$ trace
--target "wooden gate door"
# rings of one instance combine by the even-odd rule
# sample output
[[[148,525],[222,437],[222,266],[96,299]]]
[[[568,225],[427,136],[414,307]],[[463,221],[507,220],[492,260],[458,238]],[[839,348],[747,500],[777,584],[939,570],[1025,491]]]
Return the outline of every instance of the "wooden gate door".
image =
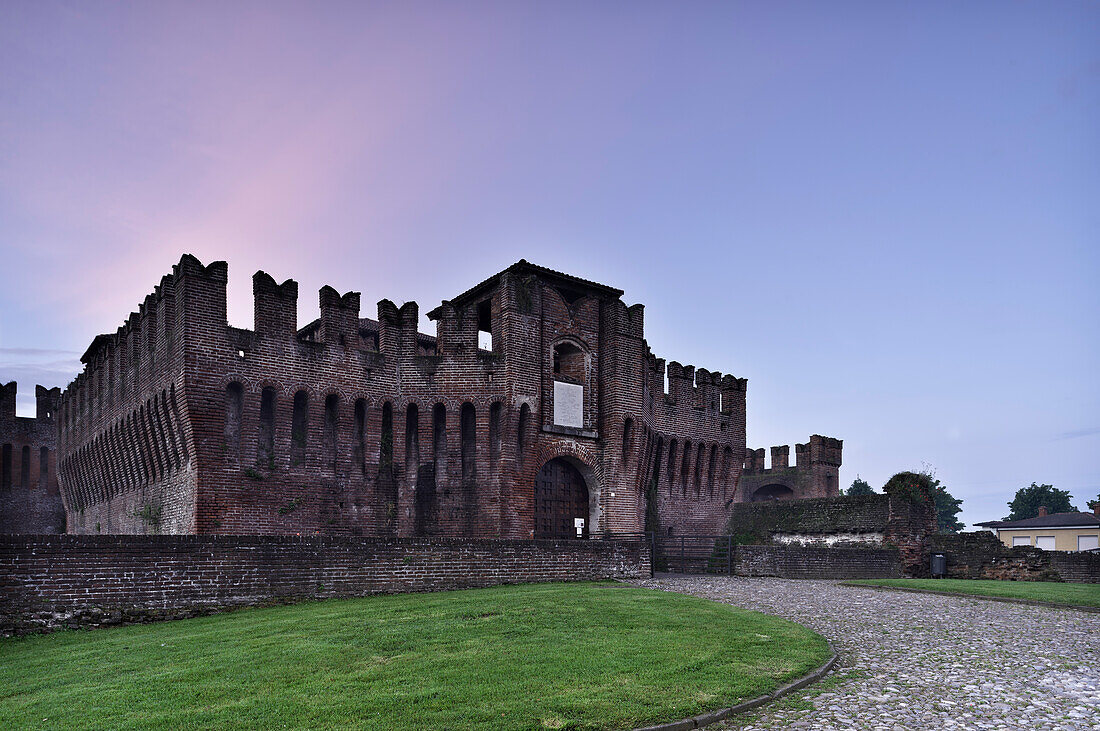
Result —
[[[562,458],[555,458],[544,465],[536,477],[535,484],[535,537],[560,539],[581,537],[587,538],[589,530],[588,490],[583,475],[571,464]],[[575,519],[584,519],[583,532],[578,536]]]

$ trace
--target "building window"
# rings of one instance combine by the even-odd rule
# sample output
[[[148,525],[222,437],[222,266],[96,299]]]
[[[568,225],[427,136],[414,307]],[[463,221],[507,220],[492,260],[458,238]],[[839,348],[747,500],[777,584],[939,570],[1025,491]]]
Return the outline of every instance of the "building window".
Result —
[[[1055,536],[1037,536],[1035,540],[1035,546],[1040,549],[1052,551],[1055,550],[1056,545]]]
[[[1013,536],[1012,539],[1012,547],[1021,546],[1031,546],[1031,540],[1030,536]]]
[[[496,351],[495,342],[493,337],[492,304],[491,299],[486,299],[477,305],[478,335],[478,348],[482,350],[491,351]]]
[[[583,385],[586,381],[584,352],[574,345],[566,342],[554,346],[553,353],[553,373],[556,380],[564,380]]]
[[[1095,550],[1100,548],[1100,535],[1082,535],[1078,537],[1078,550],[1080,551]]]

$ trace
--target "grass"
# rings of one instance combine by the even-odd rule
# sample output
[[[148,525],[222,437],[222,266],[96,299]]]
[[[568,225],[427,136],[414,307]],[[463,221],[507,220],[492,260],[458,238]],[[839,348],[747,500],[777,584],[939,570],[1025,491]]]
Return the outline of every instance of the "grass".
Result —
[[[946,593],[1043,601],[1071,605],[1100,607],[1100,584],[1078,584],[1054,582],[1033,582],[988,580],[939,579],[878,579],[844,582],[849,585],[863,585],[930,590]]]
[[[0,640],[0,727],[131,728],[297,728],[626,728],[682,718],[763,694],[821,665],[830,655],[826,641],[802,626],[781,619],[688,596],[611,584],[541,584],[465,591],[338,600],[235,612],[181,621]]]

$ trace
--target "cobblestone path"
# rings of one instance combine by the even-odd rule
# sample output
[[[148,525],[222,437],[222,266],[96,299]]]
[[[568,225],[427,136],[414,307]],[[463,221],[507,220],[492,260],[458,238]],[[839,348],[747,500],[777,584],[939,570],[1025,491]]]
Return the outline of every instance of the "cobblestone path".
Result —
[[[845,587],[836,582],[725,577],[660,577],[635,584],[694,595],[789,618],[826,636],[839,655],[836,670],[821,683],[756,714],[748,714],[709,728],[774,729],[1100,729],[1100,614],[961,598]]]

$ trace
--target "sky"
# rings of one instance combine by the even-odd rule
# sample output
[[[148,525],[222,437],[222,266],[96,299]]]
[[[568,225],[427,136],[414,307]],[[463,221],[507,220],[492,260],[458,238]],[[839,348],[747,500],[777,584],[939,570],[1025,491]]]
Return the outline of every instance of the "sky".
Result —
[[[962,504],[965,523],[1002,518],[1015,491],[1036,481],[1070,491],[1080,509],[1100,488],[1100,2],[881,2],[119,3],[4,0],[0,5],[0,382],[20,381],[19,413],[33,415],[33,384],[64,387],[79,371],[79,356],[97,333],[114,331],[184,254],[229,262],[229,323],[252,327],[251,274],[258,269],[300,282],[299,324],[318,316],[317,288],[362,291],[365,317],[381,298],[419,302],[421,313],[521,258],[621,288],[626,302],[646,304],[646,338],[657,356],[748,378],[748,447],[795,444],[817,433],[844,439],[843,486],[859,475],[878,489],[897,470],[931,468]]]

